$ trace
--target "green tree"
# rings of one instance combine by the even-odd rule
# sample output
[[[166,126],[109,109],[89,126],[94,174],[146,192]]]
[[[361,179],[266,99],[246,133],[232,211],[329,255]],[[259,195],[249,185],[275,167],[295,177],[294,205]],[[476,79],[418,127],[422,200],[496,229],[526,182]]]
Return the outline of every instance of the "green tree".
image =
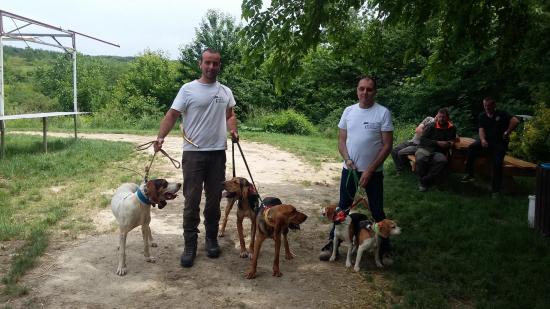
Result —
[[[105,79],[104,72],[109,69],[97,58],[77,54],[77,99],[79,111],[93,111],[98,109],[102,106],[109,100],[111,89],[109,81]],[[40,89],[42,93],[49,97],[58,99],[59,107],[62,111],[73,111],[73,69],[71,56],[66,54],[58,54],[53,65],[45,64],[38,68],[35,74]]]
[[[172,61],[162,52],[154,52],[147,49],[143,54],[135,58],[129,65],[128,71],[121,76],[116,85],[114,91],[113,100],[108,104],[103,112],[110,113],[115,113],[119,115],[124,119],[139,119],[143,117],[159,116],[170,107],[173,100],[179,88],[177,62]]]
[[[200,76],[200,70],[198,64],[202,51],[207,48],[211,48],[220,52],[222,61],[222,65],[220,74],[223,74],[226,66],[240,62],[239,32],[241,28],[236,22],[234,17],[216,10],[208,10],[206,14],[203,18],[198,28],[195,28],[195,37],[193,41],[181,48],[180,60],[182,77],[185,83]]]

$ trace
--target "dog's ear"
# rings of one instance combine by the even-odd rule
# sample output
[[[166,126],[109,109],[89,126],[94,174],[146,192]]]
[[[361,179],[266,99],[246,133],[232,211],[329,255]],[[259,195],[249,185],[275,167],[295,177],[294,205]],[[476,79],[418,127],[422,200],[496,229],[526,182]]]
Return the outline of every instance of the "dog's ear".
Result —
[[[158,204],[158,195],[156,186],[154,181],[152,180],[151,180],[147,182],[146,187],[146,194],[150,201],[156,204]]]
[[[244,178],[241,178],[239,182],[241,193],[241,197],[244,199],[248,199],[249,193],[249,189],[250,185],[248,181]]]
[[[389,224],[386,220],[383,220],[377,223],[380,233],[380,235],[384,238],[388,238],[390,235],[390,230],[391,228]]]

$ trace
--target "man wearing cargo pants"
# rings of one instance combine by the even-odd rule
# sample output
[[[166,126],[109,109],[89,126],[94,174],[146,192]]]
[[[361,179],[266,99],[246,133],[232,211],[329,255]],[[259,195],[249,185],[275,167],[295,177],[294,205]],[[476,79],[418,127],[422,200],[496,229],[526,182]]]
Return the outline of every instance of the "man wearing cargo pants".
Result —
[[[220,204],[225,176],[225,166],[226,160],[225,151],[227,147],[227,131],[229,130],[233,141],[238,141],[237,123],[234,107],[236,103],[231,90],[217,81],[221,60],[220,52],[210,49],[205,49],[201,55],[199,65],[202,74],[200,78],[183,85],[179,91],[171,107],[161,122],[157,140],[155,144],[155,151],[161,149],[166,135],[170,132],[178,117],[182,114],[182,123],[185,139],[182,158],[184,207],[183,216],[183,224],[185,247],[180,260],[181,267],[191,267],[197,254],[198,226],[200,222],[200,204],[203,185],[206,199],[203,213],[205,229],[205,247],[207,256],[211,258],[219,257],[220,251],[217,238],[220,215]]]

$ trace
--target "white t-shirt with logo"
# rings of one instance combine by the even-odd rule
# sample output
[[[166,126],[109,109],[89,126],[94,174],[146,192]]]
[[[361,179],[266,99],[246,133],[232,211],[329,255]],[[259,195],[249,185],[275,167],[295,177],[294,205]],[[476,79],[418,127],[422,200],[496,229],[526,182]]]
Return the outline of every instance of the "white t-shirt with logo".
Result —
[[[370,165],[375,159],[382,146],[382,132],[389,132],[393,131],[392,117],[390,111],[385,107],[375,102],[370,108],[361,108],[359,103],[346,107],[339,122],[338,127],[347,131],[346,145],[350,158],[355,164],[359,172],[367,170]],[[383,164],[376,170],[380,172],[383,168]],[[344,168],[347,168],[344,163]]]
[[[171,108],[179,111],[182,115],[183,128],[187,137],[200,147],[198,148],[184,141],[183,151],[202,151],[225,150],[227,147],[227,135],[226,112],[227,109],[236,105],[232,92],[229,88],[216,81],[215,83],[207,84],[195,80],[183,85],[180,89],[172,104]]]

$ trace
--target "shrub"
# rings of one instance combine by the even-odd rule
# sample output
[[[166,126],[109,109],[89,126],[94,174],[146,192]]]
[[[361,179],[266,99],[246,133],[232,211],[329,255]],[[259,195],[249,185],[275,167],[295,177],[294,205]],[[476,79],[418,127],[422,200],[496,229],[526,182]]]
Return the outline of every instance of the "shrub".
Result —
[[[318,126],[319,130],[323,136],[330,138],[334,138],[338,136],[339,129],[338,128],[338,124],[344,109],[344,107],[342,107],[334,110],[328,114],[325,118],[321,120]]]
[[[317,131],[315,127],[307,118],[307,117],[291,109],[276,113],[267,114],[258,119],[257,123],[264,131],[268,132],[303,135],[311,135]]]
[[[546,107],[541,104],[535,111],[534,117],[530,120],[524,123],[524,131],[514,132],[511,138],[510,148],[513,154],[533,162],[550,162],[550,120],[550,107]]]

